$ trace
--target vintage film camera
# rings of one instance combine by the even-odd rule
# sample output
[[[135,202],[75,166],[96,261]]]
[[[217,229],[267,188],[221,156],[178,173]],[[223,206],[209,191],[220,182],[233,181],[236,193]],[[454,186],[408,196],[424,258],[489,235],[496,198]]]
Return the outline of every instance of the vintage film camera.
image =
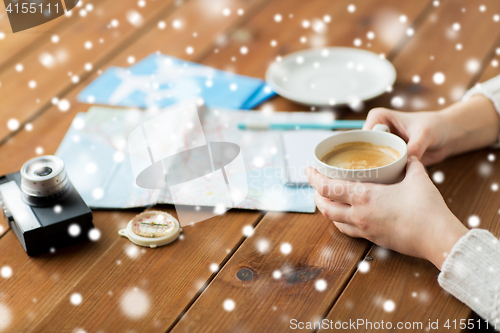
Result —
[[[48,155],[34,158],[26,162],[22,167],[20,172],[5,175],[0,177],[0,204],[5,219],[16,235],[27,254],[31,256],[47,252],[88,239],[88,233],[93,227],[91,210],[85,203],[70,181],[65,170],[64,163],[61,159],[55,156]]]

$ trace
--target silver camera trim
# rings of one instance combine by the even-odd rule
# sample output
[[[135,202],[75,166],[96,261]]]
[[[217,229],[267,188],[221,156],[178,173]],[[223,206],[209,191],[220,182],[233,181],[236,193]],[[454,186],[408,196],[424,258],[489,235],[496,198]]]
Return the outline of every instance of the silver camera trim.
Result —
[[[69,179],[65,170],[64,163],[60,158],[52,155],[46,155],[31,159],[23,165],[20,172],[21,176],[21,189],[24,194],[34,197],[44,197],[54,195],[65,189],[69,184]],[[41,176],[35,175],[33,170],[36,165],[51,167],[52,172],[45,176]]]
[[[23,232],[35,229],[41,227],[41,226],[29,205],[26,204],[22,199],[22,194],[19,187],[15,181],[10,181],[0,185],[0,191],[1,199],[3,203],[2,206],[4,210],[4,215],[12,214],[14,220]]]

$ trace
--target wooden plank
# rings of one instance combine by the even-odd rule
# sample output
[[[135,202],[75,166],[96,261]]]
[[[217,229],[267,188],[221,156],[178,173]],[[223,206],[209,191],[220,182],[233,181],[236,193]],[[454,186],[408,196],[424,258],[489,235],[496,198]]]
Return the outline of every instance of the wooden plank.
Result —
[[[9,66],[13,66],[32,51],[44,44],[51,42],[52,36],[58,36],[61,31],[65,30],[69,26],[75,24],[81,20],[86,20],[88,16],[97,15],[101,10],[102,4],[108,0],[101,0],[94,3],[80,1],[78,6],[71,12],[70,16],[64,15],[47,23],[24,31],[18,32],[14,34],[11,29],[7,14],[4,6],[0,7],[0,47],[4,50],[8,50],[8,52],[0,52],[0,71]],[[86,10],[84,4],[92,6],[90,11]],[[81,9],[86,13],[83,17],[80,13]]]
[[[221,266],[243,240],[242,228],[246,225],[254,225],[263,215],[257,212],[238,212],[232,211],[221,216],[184,228],[183,238],[165,247],[154,249],[140,248],[117,236],[119,225],[106,226],[108,232],[115,242],[111,245],[101,249],[98,257],[93,257],[83,253],[82,258],[92,258],[92,266],[83,271],[73,253],[67,254],[73,261],[67,269],[81,276],[77,279],[70,279],[56,289],[56,302],[40,321],[31,328],[36,332],[72,331],[76,326],[90,332],[101,330],[108,331],[121,331],[134,330],[143,332],[164,332],[183,312],[197,294],[204,289],[205,285],[216,273],[211,270],[212,265]],[[72,293],[82,294],[83,302],[77,306],[72,305],[69,298]],[[167,207],[166,211],[175,215],[175,210]],[[40,268],[32,265],[35,272]],[[18,299],[17,305],[25,304]],[[122,218],[121,225],[125,222]]]
[[[9,232],[0,239],[0,247],[2,255],[0,259],[0,267],[11,267],[13,274],[9,279],[0,278],[0,304],[11,312],[11,323],[8,327],[9,331],[16,332],[25,332],[34,331],[33,326],[49,313],[55,306],[61,302],[67,307],[71,305],[69,301],[70,295],[75,292],[74,287],[95,264],[99,257],[110,247],[118,242],[121,247],[127,246],[126,241],[117,238],[117,231],[139,211],[129,211],[120,213],[106,212],[94,212],[94,225],[101,231],[101,238],[95,243],[90,242],[63,249],[53,254],[48,254],[32,258],[28,257],[22,248],[13,232]],[[52,325],[63,324],[65,321],[55,321]],[[61,328],[53,327],[53,331],[63,332]],[[125,262],[125,267],[129,267],[130,262]],[[102,292],[104,297],[108,290]],[[87,295],[82,292],[83,296],[87,299]],[[1,319],[6,319],[3,314]]]
[[[18,62],[22,66],[22,70],[15,65],[10,67],[0,74],[0,80],[3,84],[0,89],[0,98],[3,102],[0,117],[0,142],[12,133],[7,124],[9,119],[16,119],[22,126],[39,112],[51,105],[52,98],[61,97],[75,86],[74,82],[84,79],[127,44],[128,45],[147,31],[156,27],[158,18],[169,13],[176,8],[173,0],[161,1],[151,1],[146,7],[138,8],[136,0],[124,0],[119,7],[114,1],[106,1],[95,15],[91,15],[62,31],[58,35],[60,40],[57,44],[49,43],[42,45]],[[126,18],[129,12],[136,12],[133,25]],[[119,24],[115,29],[109,25],[113,19],[117,19]],[[87,63],[94,67],[89,71],[84,68]],[[31,80],[37,85],[33,88],[29,87]]]
[[[7,251],[0,261],[0,267],[7,265],[13,268],[14,276],[0,284],[0,303],[10,309],[15,316],[9,329],[20,331],[70,331],[79,326],[92,331],[104,327],[134,327],[150,331],[164,331],[182,312],[190,303],[192,297],[214,276],[210,270],[210,264],[222,265],[233,250],[242,242],[242,226],[255,224],[263,214],[256,212],[232,212],[194,227],[186,227],[185,239],[172,256],[165,255],[171,247],[159,249],[162,253],[161,258],[156,257],[158,252],[148,251],[135,261],[127,261],[118,258],[126,258],[128,241],[115,235],[135,213],[121,212],[98,212],[95,216],[95,224],[110,241],[101,244],[95,252],[80,250],[77,256],[73,255],[73,249],[62,250],[56,255],[63,255],[67,259],[64,263],[56,262],[47,271],[63,265],[54,284],[50,281],[42,285],[41,279],[30,283],[31,276],[36,276],[43,259],[31,259],[24,254],[12,232],[8,232],[0,241],[0,248],[17,252],[16,261],[7,260],[10,256]],[[35,156],[35,147],[42,147],[45,153],[54,153],[76,113],[86,109],[88,105],[77,103],[75,98],[78,91],[96,77],[95,73],[90,77],[81,82],[65,97],[71,104],[70,110],[63,113],[54,105],[32,122],[33,129],[20,131],[0,147],[0,155],[8,162],[0,165],[1,173],[17,171],[27,159]],[[167,32],[154,28],[147,33],[154,35],[147,40],[162,40],[161,50],[175,56],[197,59],[210,45],[215,36],[247,17],[234,15],[227,19],[220,20],[220,14],[207,16],[202,6],[207,2],[202,0],[188,2],[163,19],[169,22],[178,17],[191,17],[190,28],[204,30],[204,38],[194,39],[190,30],[173,31]],[[124,315],[120,301],[132,283],[146,293],[155,309],[147,318],[136,321]],[[143,44],[138,41],[110,61],[115,64],[137,50],[137,54],[154,52],[158,43]],[[84,300],[78,308],[74,308],[68,300],[73,292],[81,293]],[[250,14],[261,2],[250,4],[243,1],[233,3]],[[186,56],[184,40],[192,37],[195,53]],[[38,301],[27,305],[24,296],[32,294]],[[164,276],[166,263],[178,268],[176,272],[171,270]],[[127,269],[132,270],[133,276],[124,274]],[[67,317],[71,311],[71,320],[59,320]],[[145,278],[149,281],[147,286],[142,284]],[[116,264],[116,260],[122,260],[121,266]],[[164,207],[165,210],[172,212],[172,208]],[[113,302],[113,307],[109,308],[109,302]],[[110,289],[114,295],[108,296]],[[143,268],[136,272],[138,266]],[[195,263],[195,268],[189,265]]]
[[[285,331],[289,326],[289,320],[294,317],[300,321],[308,321],[317,319],[325,309],[329,308],[333,299],[337,297],[355,268],[360,254],[360,249],[366,248],[369,243],[364,240],[356,240],[341,234],[331,222],[323,218],[320,213],[310,214],[291,214],[267,213],[255,230],[254,235],[247,239],[186,314],[171,332],[184,332],[197,331],[201,328],[207,331],[225,332],[238,330],[244,332],[256,332],[265,331],[272,332]],[[235,307],[232,311],[224,309],[224,302],[235,302]],[[319,284],[319,291],[315,286],[319,281],[327,284],[324,291]],[[290,254],[283,250],[288,243],[291,247]]]
[[[202,327],[209,331],[284,331],[290,329],[290,320],[311,321],[321,318],[327,313],[349,280],[358,263],[364,256],[370,245],[367,241],[353,239],[340,234],[333,224],[318,213],[313,215],[283,214],[268,213],[258,225],[253,236],[244,243],[193,305],[174,327],[173,332],[195,331]],[[349,2],[316,1],[312,7],[310,3],[283,1],[274,1],[242,29],[253,32],[254,39],[244,44],[234,40],[202,62],[223,69],[231,69],[239,73],[263,76],[267,64],[279,54],[291,52],[305,47],[300,41],[302,21],[329,14],[334,22],[344,28],[340,31],[334,28],[325,36],[327,45],[351,45],[354,39],[361,34],[366,35],[373,27],[359,22],[378,22],[389,9],[399,15],[407,12],[411,23],[426,7],[426,3],[420,3],[418,9],[415,2],[405,3],[390,1],[378,4],[378,10],[374,10],[372,4],[356,3],[357,10],[350,16],[346,15]],[[269,23],[277,12],[284,16],[279,30],[269,29]],[[397,43],[396,39],[389,45],[381,43],[371,45],[376,52],[389,52]],[[255,249],[263,238],[269,242],[270,251],[267,255]],[[237,55],[242,44],[249,48],[249,55],[258,54],[260,58]],[[231,312],[224,311],[223,305],[227,298],[235,302],[235,309]],[[287,255],[282,254],[279,247],[286,242],[291,244],[292,252]],[[278,41],[282,48],[279,52],[268,44],[273,39]],[[325,281],[327,288],[323,291],[317,291],[315,284]],[[273,279],[273,273],[276,269],[285,272],[280,279]],[[288,8],[293,8],[294,19],[288,19]],[[237,60],[228,64],[228,59],[234,56]],[[267,104],[272,105],[281,99],[277,98]],[[405,32],[404,25],[398,36]]]
[[[490,57],[492,48],[497,46],[500,25],[491,18],[500,8],[498,2],[484,2],[488,9],[486,13],[479,11],[478,5],[465,1],[445,2],[434,11],[394,60],[399,76],[393,94],[376,101],[380,105],[389,107],[392,96],[403,96],[407,102],[402,109],[410,110],[426,108],[438,109],[442,107],[437,102],[440,97],[446,98],[444,105],[454,102],[477,77],[479,71],[470,71],[471,58],[479,64]],[[439,320],[442,326],[448,319],[467,319],[471,314],[470,309],[442,290],[437,283],[438,270],[431,264],[423,260],[407,257],[375,247],[367,254],[375,259],[370,263],[370,271],[364,275],[358,271],[326,318],[334,322],[364,319],[372,322],[389,321],[394,325],[398,322],[422,322],[425,328],[429,320]],[[487,149],[452,158],[428,169],[430,175],[441,170],[445,175],[445,183],[437,185],[453,213],[465,224],[469,216],[478,215],[482,220],[481,226],[499,234],[498,219],[498,194],[491,191],[491,184],[499,180],[500,172],[486,157],[493,152]],[[449,30],[454,22],[462,24],[457,38],[449,40]],[[438,71],[445,74],[447,80],[441,85],[434,84],[431,76]],[[386,300],[392,300],[396,306],[393,312],[384,312],[383,305]],[[412,75],[419,75],[421,80],[418,85],[412,83]],[[491,174],[481,177],[481,170],[491,170]],[[463,49],[458,51],[455,47],[455,43],[462,43]],[[476,37],[478,33],[483,36],[479,41]],[[388,254],[383,259],[379,253]],[[434,55],[434,60],[429,59],[430,55]]]

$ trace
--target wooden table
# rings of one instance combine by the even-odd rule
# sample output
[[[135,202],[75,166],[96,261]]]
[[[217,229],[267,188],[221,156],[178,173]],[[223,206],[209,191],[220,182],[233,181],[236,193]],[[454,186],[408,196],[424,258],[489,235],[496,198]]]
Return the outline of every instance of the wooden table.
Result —
[[[352,321],[423,323],[423,328],[438,319],[441,326],[447,321],[475,318],[470,309],[442,290],[437,283],[438,270],[428,262],[384,250],[366,241],[345,236],[320,214],[273,213],[235,210],[185,229],[183,239],[161,249],[140,249],[116,234],[139,210],[125,211],[94,211],[94,223],[103,236],[96,242],[83,244],[32,259],[26,255],[12,231],[4,229],[0,240],[0,267],[9,266],[14,271],[10,278],[0,277],[0,326],[9,332],[228,332],[277,332],[290,330],[290,319],[308,323],[326,318],[334,323]],[[145,7],[135,0],[100,0],[91,4],[86,1],[68,17],[63,17],[29,31],[12,34],[3,7],[0,16],[0,64],[0,174],[18,171],[24,162],[40,153],[54,153],[76,113],[87,110],[90,105],[77,103],[75,96],[108,66],[127,66],[131,56],[138,60],[156,51],[241,74],[263,78],[267,66],[278,56],[314,46],[351,46],[358,37],[362,48],[385,55],[396,67],[398,75],[393,91],[367,103],[359,114],[342,108],[336,111],[344,118],[365,118],[367,110],[377,106],[390,107],[395,95],[403,99],[401,110],[435,110],[457,101],[466,89],[481,81],[500,74],[498,63],[500,28],[500,2],[493,0],[476,1],[468,0],[413,1],[409,0],[310,0],[145,0]],[[445,181],[437,185],[452,211],[465,223],[471,214],[480,217],[481,226],[500,236],[499,212],[499,193],[491,189],[492,184],[500,181],[499,161],[490,161],[499,153],[489,149],[452,158],[429,169],[429,173],[444,171]],[[277,96],[260,107],[286,111],[308,110]],[[125,19],[130,11],[136,11],[142,18],[142,24],[133,25]],[[68,100],[71,108],[64,112],[51,102],[55,98]],[[435,72],[443,72],[447,80],[439,86],[432,79]],[[293,245],[290,255],[281,254],[280,247],[285,241]],[[363,259],[369,263],[370,270],[364,274],[356,268]],[[327,19],[326,32],[312,29],[318,21]],[[252,237],[242,235],[242,228],[248,225],[255,227]],[[385,312],[382,305],[390,299],[395,305],[393,312]],[[20,123],[19,129],[11,130],[6,126],[13,117]],[[226,311],[222,305],[228,299],[234,301],[234,310]],[[326,290],[318,291],[315,286],[319,279],[326,281]],[[79,293],[83,299],[79,305],[72,304],[71,297]],[[42,65],[40,59],[47,56],[53,59],[52,66]],[[175,214],[172,206],[154,207]],[[248,46],[248,54],[240,54],[240,46]],[[174,19],[182,22],[179,30],[173,27]],[[275,270],[283,272],[279,279],[272,277]],[[302,26],[305,19],[312,24],[308,29]],[[230,8],[230,15],[223,15],[223,8]],[[460,23],[460,30],[454,30],[452,23]],[[36,88],[28,88],[31,80],[36,82]],[[195,50],[189,54],[185,51],[189,45]],[[18,63],[23,65],[23,71],[15,70]],[[281,13],[280,23],[273,18]],[[366,37],[371,30],[376,38]],[[119,26],[110,25],[115,18]]]

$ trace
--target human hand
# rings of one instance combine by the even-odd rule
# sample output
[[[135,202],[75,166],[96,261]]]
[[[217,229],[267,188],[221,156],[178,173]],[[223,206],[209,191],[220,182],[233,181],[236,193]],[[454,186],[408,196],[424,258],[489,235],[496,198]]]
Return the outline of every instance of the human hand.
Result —
[[[310,167],[305,170],[309,181],[316,191],[315,201],[318,208],[324,216],[333,221],[337,228],[343,233],[355,238],[365,238],[380,246],[405,254],[429,260],[439,269],[453,246],[468,230],[453,214],[448,208],[439,192],[427,175],[423,166],[415,157],[411,157],[408,163],[406,177],[400,184],[388,185],[362,183],[331,179],[322,175],[315,169]]]
[[[440,112],[403,112],[391,110],[383,108],[375,108],[369,112],[363,129],[372,129],[375,124],[384,124],[390,127],[391,132],[403,138],[408,143],[408,156],[415,156],[425,165],[429,165],[437,163],[443,160],[450,155],[452,147],[449,143],[450,133],[450,127],[448,123],[443,121]]]

